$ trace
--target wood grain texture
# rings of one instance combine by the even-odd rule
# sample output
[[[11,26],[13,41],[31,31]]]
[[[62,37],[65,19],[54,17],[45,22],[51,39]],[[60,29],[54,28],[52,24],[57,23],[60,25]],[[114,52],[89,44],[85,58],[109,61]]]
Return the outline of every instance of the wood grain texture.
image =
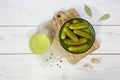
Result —
[[[22,50],[23,54],[25,50],[26,51],[29,53],[30,52],[29,47],[29,39],[32,34],[31,35],[31,31],[34,32],[35,30],[35,28],[33,27],[30,28],[29,26],[29,28],[25,27],[0,27],[1,28],[0,31],[0,43],[1,41],[0,45],[1,49],[0,48],[0,53],[5,53],[3,52],[9,53],[14,52],[12,53],[17,53],[19,50],[21,52]]]
[[[120,78],[119,74],[120,72],[120,58],[119,60],[120,55],[92,55],[88,56],[76,64],[71,66],[67,61],[66,58],[65,60],[64,58],[62,63],[58,62],[52,64],[52,66],[53,67],[49,66],[46,68],[42,68],[41,65],[42,65],[40,61],[37,60],[36,55],[28,54],[26,55],[0,55],[0,64],[1,62],[0,69],[0,80],[34,80],[82,80],[80,79],[85,80],[119,80]],[[90,64],[92,67],[92,71],[90,73],[86,71],[83,67],[84,64]],[[93,58],[99,58],[101,59],[101,63],[99,64],[91,64],[90,61]],[[59,66],[56,65],[58,64],[62,67],[60,69]]]
[[[120,71],[120,44],[120,14],[120,7],[119,9],[120,4],[120,0],[73,0],[51,0],[53,1],[46,0],[40,1],[42,0],[0,0],[0,80],[120,80],[120,75],[119,77]],[[67,10],[71,8],[75,8],[81,14],[82,18],[86,19],[87,20],[94,25],[95,28],[97,32],[97,38],[99,39],[100,43],[100,48],[93,53],[95,53],[94,55],[90,55],[85,58],[80,62],[75,65],[72,66],[64,59],[62,63],[58,62],[54,63],[53,62],[52,67],[47,66],[49,67],[45,69],[41,68],[42,63],[36,58],[36,55],[30,54],[26,54],[31,52],[29,49],[29,40],[31,35],[35,33],[36,29],[36,27],[40,24],[46,23],[46,21],[50,21],[54,14],[60,10]],[[102,59],[100,64],[96,65],[92,64],[93,71],[90,73],[86,72],[82,67],[85,63],[90,64],[90,59],[94,57],[97,57]],[[93,14],[93,18],[91,18],[85,13],[83,4],[87,4],[92,10]],[[108,20],[101,22],[96,20],[98,20],[104,13],[110,13],[112,17]],[[60,68],[56,65],[59,63],[62,67]],[[104,54],[106,55],[101,55]]]
[[[66,51],[61,45],[59,41],[59,33],[62,26],[67,20],[74,18],[80,18],[80,16],[78,12],[74,9],[71,9],[66,11],[65,12],[61,11],[57,13],[54,15],[54,19],[53,22],[56,22],[57,25],[54,25],[53,23],[52,29],[54,26],[54,30],[55,31],[56,31],[53,43],[56,43],[58,47],[58,48],[71,64],[74,64],[81,60],[83,58],[90,54],[98,48],[99,48],[99,44],[97,40],[96,39],[93,45],[88,51],[81,54],[72,54]],[[49,29],[51,29],[50,26]],[[51,30],[49,31],[52,31],[53,29]]]
[[[61,1],[52,0],[50,3],[49,0],[39,1],[41,0],[15,0],[17,1],[11,0],[1,0],[0,3],[1,7],[0,8],[0,25],[38,25],[42,23],[47,20],[48,21],[50,20],[55,13],[61,10],[66,10],[71,8],[75,8],[81,15],[84,18],[91,22],[92,24],[97,25],[120,25],[120,10],[119,5],[120,1],[118,0],[112,0],[108,1],[104,0],[94,0],[90,1],[84,0],[74,0],[76,1],[70,0],[59,0]],[[84,4],[86,4],[92,9],[93,17],[93,18],[88,17],[84,10]],[[111,18],[108,20],[102,22],[96,21],[104,14],[106,13],[110,13],[111,14]]]
[[[22,27],[18,26],[20,27],[0,27],[0,53],[31,53],[31,51],[29,49],[29,40],[32,34],[34,34],[37,28],[33,27],[35,26],[31,27]],[[102,54],[106,53],[110,54],[114,54],[115,53],[120,54],[120,48],[119,50],[120,44],[119,46],[120,42],[120,26],[94,26],[94,27],[96,31],[96,38],[99,40],[100,44],[101,47],[94,52],[96,54],[100,53]]]

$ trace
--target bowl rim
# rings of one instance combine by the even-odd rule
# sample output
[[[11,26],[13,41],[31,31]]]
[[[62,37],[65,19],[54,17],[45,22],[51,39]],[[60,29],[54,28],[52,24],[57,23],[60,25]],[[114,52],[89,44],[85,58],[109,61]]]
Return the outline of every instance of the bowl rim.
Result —
[[[59,41],[62,47],[68,52],[74,54],[81,54],[87,52],[93,45],[95,41],[96,37],[95,29],[94,28],[92,24],[85,19],[81,18],[74,18],[70,19],[65,22],[64,23],[61,27],[59,31]],[[92,34],[93,32],[93,40],[89,48],[82,52],[71,52],[66,49],[63,45],[60,37],[62,29],[66,23],[72,20],[74,20],[75,19],[80,19],[85,21],[89,23],[90,26],[88,27],[91,27],[93,31]]]

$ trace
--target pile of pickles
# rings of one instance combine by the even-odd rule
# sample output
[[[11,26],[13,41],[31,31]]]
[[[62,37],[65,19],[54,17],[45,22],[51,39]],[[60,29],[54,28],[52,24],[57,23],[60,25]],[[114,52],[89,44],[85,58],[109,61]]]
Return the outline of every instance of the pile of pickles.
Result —
[[[72,19],[66,22],[62,27],[60,31],[60,34],[59,35],[60,41],[62,45],[68,52],[75,53],[82,53],[88,50],[89,50],[89,49],[92,45],[94,43],[94,39],[95,33],[93,28],[90,23],[83,19],[79,18],[74,18],[76,19]]]

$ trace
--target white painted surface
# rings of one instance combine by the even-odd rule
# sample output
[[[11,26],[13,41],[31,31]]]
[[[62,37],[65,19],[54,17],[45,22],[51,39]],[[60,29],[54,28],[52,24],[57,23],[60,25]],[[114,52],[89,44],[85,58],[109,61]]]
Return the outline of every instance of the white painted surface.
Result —
[[[65,59],[62,63],[58,62],[55,63],[51,65],[53,67],[49,66],[46,68],[41,68],[40,63],[37,59],[35,55],[31,55],[27,54],[28,55],[0,55],[0,64],[1,62],[0,69],[0,80],[34,80],[82,80],[80,79],[85,80],[119,80],[120,78],[119,74],[120,72],[120,62],[119,55],[91,55],[85,58],[78,63],[74,65],[70,65]],[[90,63],[91,58],[95,58],[97,57],[102,59],[100,64],[94,64]],[[91,65],[93,68],[90,73],[86,71],[85,70],[82,66],[87,63],[87,64],[91,64]],[[61,68],[58,67],[57,64],[61,65]]]
[[[73,0],[42,0],[44,1],[38,0],[0,0],[0,80],[120,80],[120,75],[119,77],[120,71],[120,22],[120,0]],[[78,63],[74,65],[70,65],[64,58],[62,63],[58,62],[52,64],[51,68],[50,65],[46,68],[42,68],[42,63],[36,57],[36,55],[30,54],[25,54],[27,53],[31,53],[31,52],[28,45],[30,36],[36,31],[36,27],[40,24],[42,24],[52,19],[52,16],[57,12],[61,10],[66,10],[71,8],[75,8],[79,12],[81,16],[93,24],[95,29],[96,29],[97,38],[100,42],[100,48],[94,52],[93,51],[93,55],[90,55],[85,58]],[[87,4],[92,9],[93,13],[93,17],[91,18],[85,14],[84,8],[83,4]],[[108,20],[102,22],[98,21],[99,17],[103,15],[103,14],[107,13],[111,14],[111,18]],[[90,59],[95,57],[100,58],[102,59],[100,64],[95,65],[90,63]],[[85,71],[82,67],[86,63],[90,64],[93,68],[91,73]],[[59,64],[62,68],[58,68],[57,64]]]
[[[20,27],[0,27],[0,53],[31,53],[30,49],[29,48],[29,40],[32,34],[34,34],[37,28],[33,26],[29,27],[21,26],[23,27],[18,26]],[[99,40],[100,44],[100,48],[94,52],[95,54],[100,53],[102,54],[107,53],[111,54],[115,53],[120,54],[120,48],[119,50],[120,46],[120,26],[94,26],[94,27],[96,31],[96,38]]]
[[[1,0],[0,3],[1,7],[0,8],[0,25],[32,25],[38,25],[44,21],[49,20],[51,19],[54,14],[60,10],[66,10],[70,8],[75,8],[79,12],[82,17],[88,20],[92,23],[96,25],[100,24],[101,25],[120,25],[119,20],[120,22],[120,17],[119,12],[120,14],[120,10],[119,6],[120,2],[119,0],[112,0],[108,1],[104,0],[91,0],[93,1],[85,0],[53,0],[52,1],[46,0],[42,0],[44,1],[38,0]],[[84,4],[85,4],[89,5],[93,12],[93,18],[88,17],[85,13],[84,10]],[[108,20],[103,22],[102,24],[98,21],[99,17],[106,13],[110,13],[111,14],[111,18]]]

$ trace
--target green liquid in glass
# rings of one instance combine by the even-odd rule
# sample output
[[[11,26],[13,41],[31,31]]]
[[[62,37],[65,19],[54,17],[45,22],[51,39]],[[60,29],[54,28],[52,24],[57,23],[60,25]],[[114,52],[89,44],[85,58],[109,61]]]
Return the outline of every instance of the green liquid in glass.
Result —
[[[50,45],[50,42],[47,36],[43,34],[36,34],[32,36],[30,40],[30,48],[32,52],[39,54],[41,54],[47,51]]]

